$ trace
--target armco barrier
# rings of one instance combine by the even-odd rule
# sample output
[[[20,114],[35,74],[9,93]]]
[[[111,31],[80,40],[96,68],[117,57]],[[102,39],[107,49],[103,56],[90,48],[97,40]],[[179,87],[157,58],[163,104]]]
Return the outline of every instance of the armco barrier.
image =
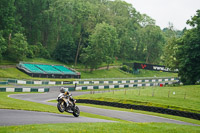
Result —
[[[86,103],[99,105],[103,105],[115,107],[131,109],[147,111],[152,112],[160,113],[164,114],[168,114],[178,116],[190,118],[200,120],[200,114],[188,112],[176,110],[169,109],[158,107],[149,106],[139,105],[124,104],[120,103],[113,102],[101,101],[94,100],[82,99],[77,99],[77,103]]]
[[[0,92],[49,92],[49,88],[14,88],[8,87],[10,88],[0,88]]]
[[[123,84],[115,85],[117,84],[109,85],[100,85],[96,86],[98,85],[92,86],[82,86],[67,88],[66,89],[70,91],[85,90],[101,89],[106,89],[121,88],[136,87],[152,86],[160,86],[162,83],[162,87],[163,85],[167,85],[176,83],[178,82],[165,82],[161,83],[145,83],[129,84]]]
[[[42,84],[47,85],[58,85],[75,84],[126,84],[135,83],[150,82],[154,83],[155,82],[163,82],[172,81],[176,81],[176,82],[180,80],[176,77],[168,78],[170,77],[164,78],[157,78],[151,77],[153,78],[142,79],[138,78],[138,79],[127,80],[123,80],[117,81],[119,80],[113,81],[40,81],[24,80],[10,79],[9,78],[7,82],[9,83],[16,84],[36,84],[41,85],[39,84],[44,85]]]
[[[152,83],[156,82],[160,82],[175,81],[179,81],[179,78],[175,77],[171,78],[153,78],[153,77],[150,79],[151,78],[147,79],[138,79],[140,78],[136,79],[128,80],[112,81],[76,81],[68,82],[64,82],[64,84],[124,84],[129,83],[127,84],[132,83],[137,83],[148,82],[152,82]]]
[[[0,84],[3,85],[7,85],[8,83],[8,81],[0,81]]]

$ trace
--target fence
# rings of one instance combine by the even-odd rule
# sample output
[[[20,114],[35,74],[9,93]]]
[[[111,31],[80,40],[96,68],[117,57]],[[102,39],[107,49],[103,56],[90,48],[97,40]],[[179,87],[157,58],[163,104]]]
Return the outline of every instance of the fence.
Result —
[[[128,84],[120,84],[104,85],[99,85],[83,86],[73,87],[65,88],[70,91],[84,90],[88,90],[103,89],[109,89],[118,88],[122,88],[137,87],[152,86],[169,85],[177,83],[177,81],[172,82],[171,80],[171,82],[167,82],[153,83],[144,83]]]
[[[97,81],[99,80],[89,79],[91,80],[85,79],[85,81],[80,80],[78,81],[42,81],[26,80],[10,79],[6,79],[8,80],[2,83],[10,84],[8,83],[15,84],[29,84],[46,85],[59,85],[76,84],[86,84],[84,85],[89,84],[127,84],[136,83],[140,83],[145,82],[143,83],[150,82],[154,82],[152,83],[158,82],[162,82],[173,81],[178,82],[179,80],[180,79],[176,77],[172,77],[160,78],[153,77],[149,78],[138,78],[130,79],[130,77],[127,81],[127,79],[122,80],[124,79],[119,80],[115,79],[108,79],[110,80],[106,79],[102,80]],[[1,85],[1,81],[0,83]]]
[[[49,88],[14,88],[8,87],[10,88],[0,88],[0,92],[49,92]]]

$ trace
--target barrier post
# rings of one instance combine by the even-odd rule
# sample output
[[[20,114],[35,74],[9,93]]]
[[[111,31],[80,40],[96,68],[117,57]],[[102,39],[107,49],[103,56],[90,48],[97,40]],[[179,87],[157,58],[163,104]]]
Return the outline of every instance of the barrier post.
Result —
[[[185,91],[184,98],[185,100],[186,98],[186,93]]]
[[[168,99],[170,96],[170,89],[168,92]]]

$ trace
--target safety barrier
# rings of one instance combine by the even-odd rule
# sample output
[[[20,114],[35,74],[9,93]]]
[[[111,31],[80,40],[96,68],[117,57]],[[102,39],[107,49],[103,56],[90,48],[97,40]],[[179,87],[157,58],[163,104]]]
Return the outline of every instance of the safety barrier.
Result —
[[[101,89],[105,89],[120,88],[125,88],[134,87],[138,87],[153,86],[161,86],[173,84],[177,84],[179,82],[175,81],[173,82],[165,82],[161,83],[163,82],[157,83],[145,83],[129,84],[120,84],[104,85],[99,85],[87,86],[83,86],[73,87],[65,88],[70,91],[86,90]]]
[[[94,100],[82,99],[77,99],[77,103],[86,103],[99,105],[103,105],[115,107],[131,109],[147,111],[152,112],[160,113],[164,114],[168,114],[178,116],[190,118],[200,120],[200,114],[196,113],[194,113],[182,111],[177,110],[169,109],[158,107],[149,106],[139,105],[125,104],[113,102],[101,101]]]
[[[14,88],[11,87],[7,88],[0,88],[0,92],[49,92],[49,88]]]
[[[119,80],[109,81],[110,80],[104,81],[95,81],[97,80],[93,81],[41,81],[25,80],[9,79],[8,78],[7,83],[22,84],[31,84],[44,85],[42,84],[47,85],[59,85],[76,84],[86,84],[84,85],[89,84],[125,84],[138,83],[142,83],[153,82],[151,83],[159,82],[176,81],[176,82],[179,81],[179,78],[175,77],[169,78],[170,77],[166,78],[156,78],[152,77],[152,78],[145,79],[141,78],[143,79],[138,78],[138,79],[123,80]]]
[[[40,81],[26,80],[21,80],[13,79],[9,79],[8,78],[7,83],[16,84],[26,84],[41,85],[62,85],[63,83],[63,81]]]
[[[135,83],[150,82],[156,82],[171,81],[178,81],[179,79],[175,77],[171,78],[158,78],[144,79],[140,79],[140,78],[132,80],[122,80],[118,81],[120,80],[116,81],[78,81],[68,82],[68,84],[120,84],[131,83]],[[65,82],[64,83],[65,85]]]
[[[0,81],[0,85],[7,85],[8,83],[8,81]]]

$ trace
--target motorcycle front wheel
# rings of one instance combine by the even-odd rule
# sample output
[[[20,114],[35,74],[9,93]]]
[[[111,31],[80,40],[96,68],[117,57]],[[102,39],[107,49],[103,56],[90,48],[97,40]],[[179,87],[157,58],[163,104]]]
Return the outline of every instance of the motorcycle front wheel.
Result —
[[[80,111],[78,107],[76,106],[75,105],[73,112],[74,117],[79,117],[80,113]]]
[[[59,101],[57,104],[58,111],[59,110],[62,114],[65,110],[65,108],[64,101]]]

